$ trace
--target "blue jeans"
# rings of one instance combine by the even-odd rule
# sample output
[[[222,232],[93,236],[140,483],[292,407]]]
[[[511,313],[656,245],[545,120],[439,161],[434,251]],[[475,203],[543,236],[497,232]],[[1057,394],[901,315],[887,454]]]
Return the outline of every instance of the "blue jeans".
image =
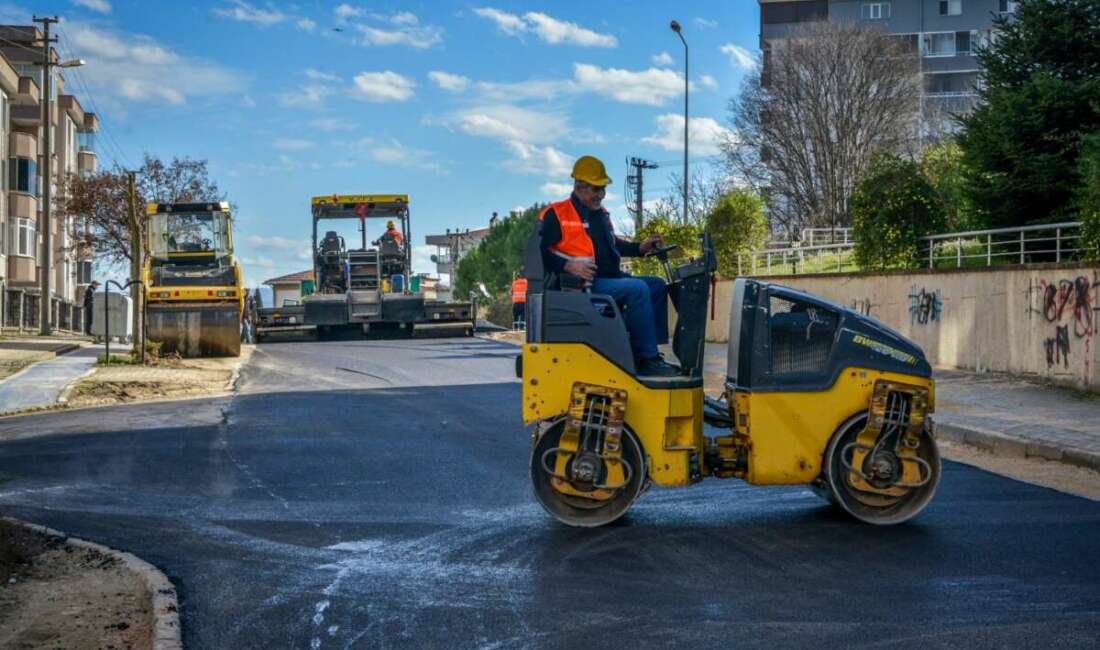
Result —
[[[631,347],[636,358],[642,359],[657,356],[659,344],[668,343],[668,292],[666,283],[659,278],[648,276],[632,277],[628,276],[620,278],[597,278],[593,281],[591,289],[593,293],[609,295],[624,309],[623,315],[631,338]]]

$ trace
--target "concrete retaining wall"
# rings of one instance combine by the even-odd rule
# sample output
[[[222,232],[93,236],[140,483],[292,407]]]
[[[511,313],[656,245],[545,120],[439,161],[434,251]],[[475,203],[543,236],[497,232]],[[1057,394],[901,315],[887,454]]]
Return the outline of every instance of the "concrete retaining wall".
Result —
[[[1100,264],[1060,264],[964,270],[782,276],[761,279],[812,293],[874,317],[922,346],[934,366],[1033,375],[1081,388],[1100,392],[1100,303]],[[732,281],[718,282],[714,320],[708,321],[708,340],[727,341]]]

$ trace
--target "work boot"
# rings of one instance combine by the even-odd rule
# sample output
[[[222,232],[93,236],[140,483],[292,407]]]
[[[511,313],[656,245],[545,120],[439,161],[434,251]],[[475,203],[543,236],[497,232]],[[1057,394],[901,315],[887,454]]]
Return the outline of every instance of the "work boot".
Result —
[[[640,376],[655,377],[672,377],[681,375],[681,369],[675,365],[667,363],[660,354],[656,356],[637,361],[637,373]]]

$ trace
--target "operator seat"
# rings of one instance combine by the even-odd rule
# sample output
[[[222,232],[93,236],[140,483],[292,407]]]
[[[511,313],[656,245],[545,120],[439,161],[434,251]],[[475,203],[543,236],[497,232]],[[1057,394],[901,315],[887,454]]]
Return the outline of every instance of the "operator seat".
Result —
[[[528,343],[578,343],[587,345],[647,387],[668,389],[698,387],[702,385],[701,362],[701,346],[697,362],[686,366],[687,375],[672,377],[638,377],[628,332],[621,308],[611,296],[579,290],[574,277],[569,274],[557,274],[544,271],[540,246],[542,223],[538,222],[523,252],[523,262],[528,283],[526,332]],[[676,340],[684,337],[680,333],[681,328],[679,322],[673,348],[679,358]],[[697,322],[700,326],[706,323],[701,316]],[[706,305],[704,301],[702,312],[704,317]],[[699,312],[697,305],[692,311]]]

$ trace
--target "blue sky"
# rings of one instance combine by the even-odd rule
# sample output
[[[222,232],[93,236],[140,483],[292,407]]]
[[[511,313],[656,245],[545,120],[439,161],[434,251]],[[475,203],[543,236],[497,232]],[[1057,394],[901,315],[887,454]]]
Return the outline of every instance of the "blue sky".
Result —
[[[725,124],[727,105],[757,51],[758,11],[755,0],[652,2],[575,1],[519,2],[513,0],[392,2],[304,2],[61,0],[0,5],[0,19],[27,23],[31,13],[61,15],[61,53],[86,59],[87,65],[68,76],[68,90],[101,115],[105,127],[98,140],[101,164],[136,165],[143,153],[208,159],[213,175],[237,206],[237,248],[250,283],[308,267],[309,197],[334,193],[405,193],[410,194],[416,271],[432,271],[422,236],[449,228],[484,227],[490,214],[565,196],[571,160],[584,153],[602,157],[615,181],[606,204],[618,221],[627,223],[623,200],[628,155],[667,163],[647,177],[647,196],[655,198],[670,186],[666,175],[681,165],[683,47],[667,23],[678,18],[691,48],[692,156],[696,167],[704,167]]]

